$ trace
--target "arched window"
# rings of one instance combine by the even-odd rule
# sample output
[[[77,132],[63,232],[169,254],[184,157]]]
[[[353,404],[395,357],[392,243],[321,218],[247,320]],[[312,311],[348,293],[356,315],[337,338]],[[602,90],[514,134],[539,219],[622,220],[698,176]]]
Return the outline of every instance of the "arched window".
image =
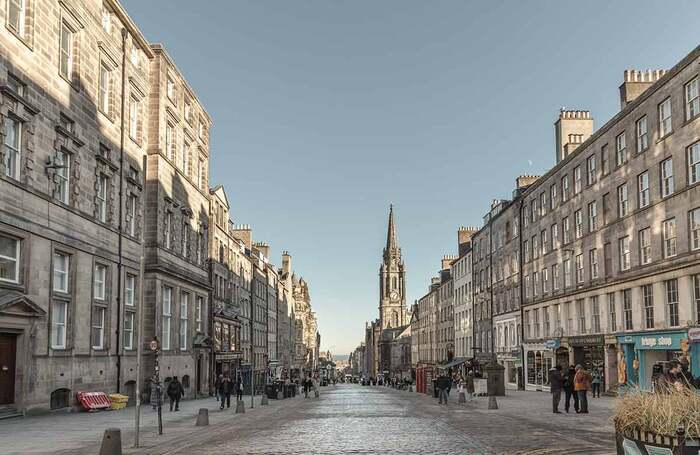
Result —
[[[398,288],[397,283],[397,278],[395,275],[392,279],[392,287],[393,289],[397,289]]]
[[[59,409],[69,407],[70,403],[70,389],[62,388],[52,391],[50,398],[50,409]]]

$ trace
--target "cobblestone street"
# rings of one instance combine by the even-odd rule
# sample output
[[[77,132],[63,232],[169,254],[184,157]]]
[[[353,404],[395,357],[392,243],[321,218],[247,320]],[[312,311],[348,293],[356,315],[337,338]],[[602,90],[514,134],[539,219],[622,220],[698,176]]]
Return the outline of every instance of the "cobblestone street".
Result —
[[[597,454],[614,453],[614,442],[610,418],[614,400],[609,398],[591,400],[589,415],[565,414],[553,416],[550,410],[550,394],[534,392],[510,392],[508,396],[499,398],[499,410],[487,410],[487,399],[483,397],[466,404],[457,404],[455,394],[447,407],[440,406],[429,396],[384,388],[342,384],[323,388],[320,399],[270,400],[270,406],[258,407],[242,416],[217,410],[213,399],[187,402],[179,414],[166,413],[165,435],[159,438],[155,433],[153,413],[146,407],[141,450],[129,448],[133,443],[132,427],[133,409],[95,414],[76,414],[18,419],[0,423],[0,438],[4,442],[2,453],[96,453],[104,427],[113,426],[122,427],[125,453],[142,454],[306,454],[369,453],[396,454],[420,453],[521,454]],[[204,403],[210,407],[210,427],[194,427],[196,411]]]

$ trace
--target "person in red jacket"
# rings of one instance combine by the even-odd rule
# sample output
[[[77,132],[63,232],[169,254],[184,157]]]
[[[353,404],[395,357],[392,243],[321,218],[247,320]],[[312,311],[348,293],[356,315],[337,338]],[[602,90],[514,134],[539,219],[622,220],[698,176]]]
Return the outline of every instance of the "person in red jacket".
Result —
[[[592,376],[586,369],[579,364],[576,367],[576,373],[574,379],[574,389],[578,395],[580,408],[580,413],[588,413],[587,393],[591,388]]]

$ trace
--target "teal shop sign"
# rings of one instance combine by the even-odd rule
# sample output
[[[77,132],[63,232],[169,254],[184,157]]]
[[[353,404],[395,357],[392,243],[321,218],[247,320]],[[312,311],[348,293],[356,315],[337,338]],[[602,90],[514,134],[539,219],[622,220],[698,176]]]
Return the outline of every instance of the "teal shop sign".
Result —
[[[627,335],[618,337],[618,341],[622,344],[634,344],[634,348],[637,350],[681,350],[681,340],[686,339],[688,334],[684,332],[658,333],[659,332],[636,335]]]

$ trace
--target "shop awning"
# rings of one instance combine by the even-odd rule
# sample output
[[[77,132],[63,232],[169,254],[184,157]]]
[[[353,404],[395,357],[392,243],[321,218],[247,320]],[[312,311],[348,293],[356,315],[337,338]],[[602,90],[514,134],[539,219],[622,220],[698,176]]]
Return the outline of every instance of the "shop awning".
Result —
[[[456,357],[451,361],[447,363],[442,365],[438,365],[437,368],[442,369],[447,369],[455,367],[460,365],[464,363],[468,360],[466,357]]]

